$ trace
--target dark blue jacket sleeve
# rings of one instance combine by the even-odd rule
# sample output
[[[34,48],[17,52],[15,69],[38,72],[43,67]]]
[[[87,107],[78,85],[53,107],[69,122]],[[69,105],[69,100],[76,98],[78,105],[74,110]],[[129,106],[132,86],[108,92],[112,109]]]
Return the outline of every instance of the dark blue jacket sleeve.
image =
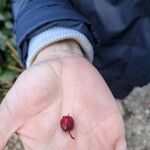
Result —
[[[28,45],[29,41],[32,37],[45,30],[53,26],[58,26],[71,28],[76,30],[84,34],[91,42],[92,44],[92,36],[90,32],[88,30],[88,26],[90,22],[75,10],[70,3],[69,0],[13,0],[12,3],[14,22],[14,31],[16,35],[17,43],[17,45],[22,62],[25,66],[25,62],[28,54]]]

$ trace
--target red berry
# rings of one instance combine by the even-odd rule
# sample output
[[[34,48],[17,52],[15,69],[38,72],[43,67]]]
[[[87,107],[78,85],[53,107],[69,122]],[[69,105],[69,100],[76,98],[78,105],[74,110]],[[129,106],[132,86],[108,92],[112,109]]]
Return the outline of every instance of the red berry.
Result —
[[[72,117],[68,115],[69,116],[63,116],[60,122],[60,125],[63,131],[68,132],[69,132],[69,133],[71,137],[71,138],[76,139],[71,135],[70,131],[74,128],[74,121]]]

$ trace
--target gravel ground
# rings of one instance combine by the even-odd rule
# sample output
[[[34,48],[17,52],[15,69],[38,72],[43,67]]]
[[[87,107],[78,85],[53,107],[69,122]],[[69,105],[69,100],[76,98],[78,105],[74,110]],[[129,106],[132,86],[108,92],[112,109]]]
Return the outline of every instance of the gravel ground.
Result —
[[[124,100],[122,104],[123,104],[125,111],[124,121],[125,120],[126,135],[128,147],[128,150],[150,150],[150,85],[149,85],[142,88],[137,88]]]
[[[126,132],[126,136],[128,148],[128,150],[150,150],[150,85],[148,85],[142,88],[135,88],[131,94],[123,101],[121,103],[125,111],[124,116],[125,126]],[[21,144],[21,142],[19,142],[17,135],[14,135],[9,141],[7,145],[6,150],[23,150],[23,148]]]

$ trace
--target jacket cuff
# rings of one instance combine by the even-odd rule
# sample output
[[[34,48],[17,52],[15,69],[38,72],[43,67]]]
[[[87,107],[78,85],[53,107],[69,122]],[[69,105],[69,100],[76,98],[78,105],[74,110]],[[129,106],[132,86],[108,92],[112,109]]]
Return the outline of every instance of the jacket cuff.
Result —
[[[27,68],[31,66],[32,63],[35,58],[40,52],[43,49],[49,45],[54,43],[60,41],[68,39],[73,39],[77,41],[80,45],[84,53],[85,58],[87,58],[91,63],[93,60],[93,48],[91,44],[87,38],[86,36],[79,32],[75,30],[69,28],[59,27],[54,27],[42,32],[36,36],[31,39],[29,43],[28,54],[27,60],[26,63]]]

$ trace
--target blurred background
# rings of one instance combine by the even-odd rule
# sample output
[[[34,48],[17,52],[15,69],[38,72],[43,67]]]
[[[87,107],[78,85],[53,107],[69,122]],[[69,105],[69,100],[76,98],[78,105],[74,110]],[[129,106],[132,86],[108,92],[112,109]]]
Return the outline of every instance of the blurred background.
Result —
[[[12,0],[0,0],[0,100],[2,99],[7,92],[7,91],[12,85],[14,81],[17,77],[20,72],[21,74],[22,68],[22,66],[19,61],[15,46],[15,38],[12,29],[13,28],[12,19],[10,1]]]
[[[124,119],[126,132],[126,137],[128,146],[128,150],[150,150],[150,85],[148,85],[142,88],[135,88],[129,96],[125,99],[119,103],[120,108]],[[11,11],[11,0],[0,0],[0,103],[3,99],[3,98],[18,76],[23,70],[23,68],[19,60],[18,55],[16,50],[15,37],[13,33],[13,23]],[[23,147],[19,139],[17,134],[14,134],[10,139],[5,149],[8,150],[23,150]]]

